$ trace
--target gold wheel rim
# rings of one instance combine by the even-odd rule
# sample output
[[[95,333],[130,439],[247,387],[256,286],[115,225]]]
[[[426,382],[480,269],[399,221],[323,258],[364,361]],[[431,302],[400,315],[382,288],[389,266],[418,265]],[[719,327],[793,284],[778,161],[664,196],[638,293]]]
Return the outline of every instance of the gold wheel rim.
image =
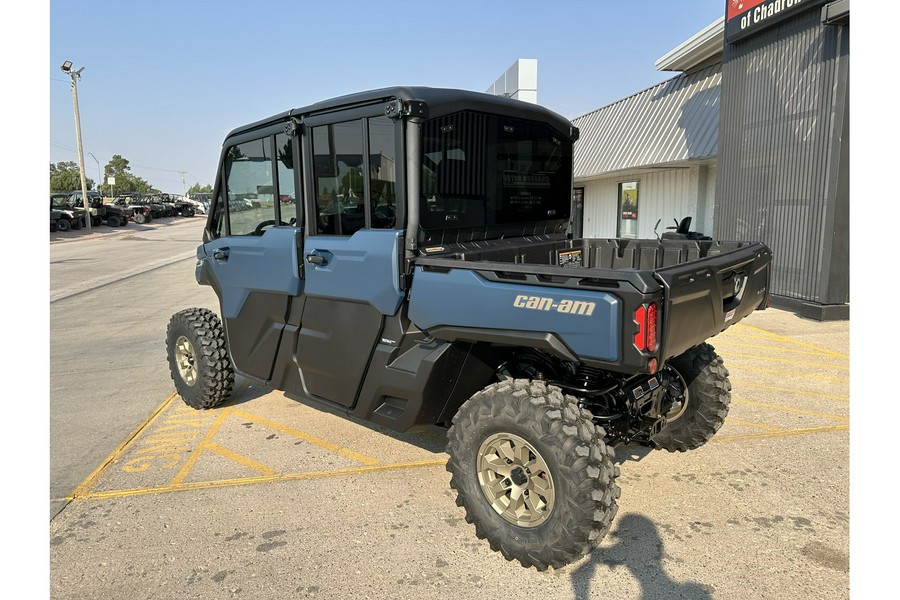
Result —
[[[196,355],[193,346],[185,336],[180,336],[176,341],[174,355],[179,374],[184,383],[190,386],[194,386],[197,381],[198,376],[198,372],[196,364]]]
[[[489,504],[502,518],[513,525],[529,528],[541,525],[548,519],[554,506],[555,494],[552,476],[544,459],[534,447],[521,437],[511,433],[496,433],[487,438],[480,446],[477,457],[477,474],[480,487]]]

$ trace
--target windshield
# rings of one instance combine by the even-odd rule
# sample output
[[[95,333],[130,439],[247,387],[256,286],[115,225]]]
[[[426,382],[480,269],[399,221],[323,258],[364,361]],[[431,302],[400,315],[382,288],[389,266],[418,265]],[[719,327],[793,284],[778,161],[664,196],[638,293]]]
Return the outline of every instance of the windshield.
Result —
[[[425,230],[564,220],[569,218],[572,189],[572,144],[545,123],[465,111],[426,121],[423,126],[422,191],[421,225]]]

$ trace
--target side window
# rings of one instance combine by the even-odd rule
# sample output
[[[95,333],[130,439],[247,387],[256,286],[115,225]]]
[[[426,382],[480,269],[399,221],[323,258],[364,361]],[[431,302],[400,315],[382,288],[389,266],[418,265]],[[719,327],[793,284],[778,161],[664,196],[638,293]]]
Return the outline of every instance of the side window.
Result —
[[[277,202],[279,203],[281,215],[280,220],[284,223],[292,225],[299,222],[297,210],[298,200],[295,188],[293,157],[293,150],[294,138],[285,134],[278,134],[275,138],[277,158],[278,192]]]
[[[371,202],[370,211],[372,228],[394,228],[396,221],[396,163],[395,124],[390,118],[383,116],[374,118],[368,120],[369,134],[369,161],[370,195]]]
[[[233,146],[228,150],[225,162],[227,208],[229,215],[231,235],[260,235],[266,223],[271,224],[275,223],[275,209],[274,184],[272,171],[271,136]]]
[[[317,215],[317,234],[351,235],[365,226],[365,185],[363,165],[363,133],[361,120],[314,127],[312,133],[315,176],[315,204]]]

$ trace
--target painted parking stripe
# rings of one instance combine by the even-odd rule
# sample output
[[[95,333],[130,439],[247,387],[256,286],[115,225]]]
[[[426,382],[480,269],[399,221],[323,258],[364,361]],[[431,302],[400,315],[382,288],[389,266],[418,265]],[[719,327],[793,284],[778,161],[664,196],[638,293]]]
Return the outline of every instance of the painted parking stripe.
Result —
[[[738,325],[742,329],[747,329],[765,334],[771,337],[772,339],[789,343],[816,350],[820,352],[831,356],[849,359],[849,356],[826,349],[822,348],[818,346],[797,340],[790,337],[784,336],[756,327],[743,323]]]
[[[733,424],[747,426],[775,432],[786,431],[784,428],[742,420],[731,417],[727,417],[727,422]]]
[[[761,439],[814,434],[849,430],[849,424],[847,425],[841,425],[813,428],[809,428],[790,430],[783,430],[779,432],[774,432],[744,435],[740,436],[733,436],[713,437],[709,443],[713,443],[720,444]]]
[[[75,490],[64,499],[70,501],[87,495],[101,474],[107,467],[113,463],[129,448],[142,432],[156,421],[164,412],[172,402],[178,395],[174,393],[159,405],[144,422],[139,425],[130,435],[126,437],[120,445],[109,454],[105,460],[100,463],[75,489]]]
[[[818,375],[798,373],[797,371],[788,371],[772,369],[767,369],[745,366],[738,363],[730,362],[728,366],[729,369],[767,373],[781,375],[815,381],[824,381],[838,383],[850,383],[848,378],[827,377]]]
[[[728,359],[735,358],[742,358],[767,361],[782,364],[790,364],[802,366],[818,367],[824,370],[834,370],[849,371],[849,366],[826,364],[817,362],[797,361],[782,358],[762,355],[751,355],[728,352],[723,357]]]
[[[786,388],[755,383],[742,380],[737,380],[731,379],[732,385],[750,387],[772,391],[776,391],[814,397],[819,398],[836,400],[849,402],[850,398],[847,396],[842,396],[826,394],[822,394],[805,390],[792,388]]]
[[[235,410],[234,415],[243,419],[248,420],[318,446],[365,465],[376,465],[379,461],[373,458],[304,432],[247,412],[242,410]]]
[[[782,411],[810,416],[820,417],[834,420],[849,421],[849,417],[801,409],[774,404],[746,400],[744,399],[732,398],[731,403],[743,404]]]
[[[76,499],[81,500],[95,500],[184,491],[212,489],[238,486],[290,481],[297,481],[376,473],[399,470],[446,466],[447,458],[433,460],[373,465],[347,469],[267,476],[252,477],[211,481],[181,483],[176,485],[167,485],[145,488],[136,488],[88,493]]]
[[[745,344],[723,338],[711,343],[718,349],[721,346],[729,347],[748,348],[767,350],[779,353],[784,353],[833,358],[847,358],[841,355],[819,351],[803,350],[790,349],[780,347],[751,344]]]

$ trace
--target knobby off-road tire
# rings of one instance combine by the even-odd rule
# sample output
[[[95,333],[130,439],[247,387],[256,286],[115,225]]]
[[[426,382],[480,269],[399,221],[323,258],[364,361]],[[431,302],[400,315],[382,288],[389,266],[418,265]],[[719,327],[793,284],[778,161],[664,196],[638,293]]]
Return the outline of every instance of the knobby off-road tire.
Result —
[[[457,504],[465,509],[467,521],[475,526],[477,538],[487,539],[492,549],[501,553],[505,558],[542,571],[549,567],[560,568],[591,552],[606,534],[615,515],[620,491],[615,482],[620,470],[613,463],[614,451],[605,444],[605,430],[594,425],[589,412],[579,408],[573,397],[563,395],[558,388],[535,381],[510,379],[489,386],[472,396],[459,410],[448,433],[448,471],[452,474],[451,487],[457,491]]]
[[[209,409],[221,404],[230,396],[234,382],[234,371],[228,351],[224,329],[218,316],[210,310],[203,308],[191,308],[180,311],[171,317],[167,330],[166,344],[171,376],[179,394],[187,405],[197,409]]]
[[[728,378],[729,374],[722,360],[709,343],[703,343],[691,348],[668,362],[668,366],[674,369],[684,382],[685,396],[681,406],[667,414],[668,422],[666,426],[653,440],[656,446],[671,452],[692,450],[698,448],[708,442],[722,426],[729,410],[732,386]]]
[[[70,230],[71,226],[70,222],[66,219],[60,219],[57,223],[57,227],[58,231],[62,232],[66,232]]]
[[[134,220],[136,224],[143,224],[147,222],[147,217],[145,214],[141,213],[136,213],[134,216]]]
[[[120,218],[116,215],[112,215],[107,217],[107,226],[112,227],[119,227],[121,224]]]

